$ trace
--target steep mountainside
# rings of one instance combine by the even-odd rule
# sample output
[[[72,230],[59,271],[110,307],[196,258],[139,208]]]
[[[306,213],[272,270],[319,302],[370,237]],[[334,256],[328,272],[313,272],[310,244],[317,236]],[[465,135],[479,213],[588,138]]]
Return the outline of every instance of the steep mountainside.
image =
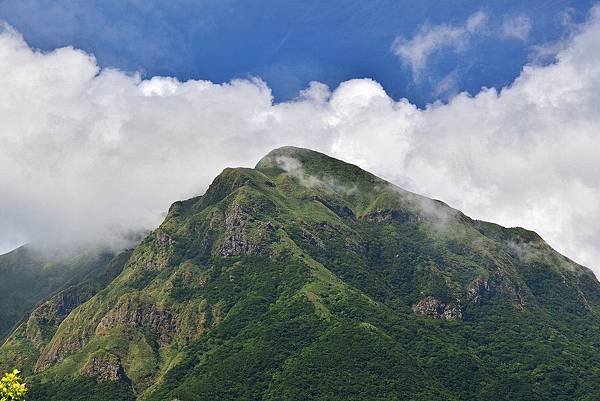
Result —
[[[70,312],[88,300],[120,274],[132,251],[126,251],[116,256],[106,253],[93,256],[81,257],[72,259],[73,265],[81,270],[88,269],[72,277],[68,284],[42,302],[29,314],[28,319],[15,330],[3,346],[0,353],[0,366],[19,366],[20,370],[30,374],[33,370],[32,362],[36,360],[45,345],[51,339],[59,325]],[[93,261],[93,264],[83,263],[85,261]],[[76,265],[75,260],[81,261],[82,263]]]
[[[17,324],[41,301],[53,293],[66,286],[78,282],[90,273],[102,268],[112,257],[112,253],[104,252],[75,251],[65,255],[60,255],[55,252],[48,252],[40,251],[30,245],[26,245],[6,254],[0,256],[0,309],[0,344],[11,330]]]
[[[61,293],[40,306],[0,350],[0,355],[20,355],[19,363],[30,374],[31,400],[415,400],[597,400],[600,396],[600,285],[592,272],[557,253],[533,232],[473,220],[442,203],[407,192],[352,165],[309,150],[288,147],[275,150],[260,161],[255,169],[226,169],[214,181],[204,195],[173,204],[164,223],[131,252],[114,262],[110,283],[81,302],[68,302],[72,308],[55,307],[69,297]]]

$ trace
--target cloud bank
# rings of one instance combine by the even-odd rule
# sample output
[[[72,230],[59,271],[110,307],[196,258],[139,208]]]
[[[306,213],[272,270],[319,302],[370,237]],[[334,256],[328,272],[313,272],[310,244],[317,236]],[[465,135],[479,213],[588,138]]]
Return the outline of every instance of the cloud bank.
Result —
[[[440,199],[472,216],[510,226],[523,226],[536,230],[557,249],[600,272],[600,112],[600,9],[594,9],[587,24],[563,46],[554,63],[544,66],[528,65],[511,85],[500,90],[482,89],[477,95],[459,94],[446,104],[437,103],[421,110],[406,100],[392,100],[378,83],[368,79],[345,81],[333,90],[314,82],[292,102],[274,103],[268,86],[260,79],[237,80],[224,84],[159,77],[148,79],[110,69],[99,69],[93,57],[70,47],[44,53],[30,48],[19,34],[5,27],[0,39],[0,242],[62,240],[119,241],[132,230],[154,228],[171,202],[203,192],[214,176],[226,166],[251,166],[273,147],[288,145],[309,147],[355,163],[407,189]]]

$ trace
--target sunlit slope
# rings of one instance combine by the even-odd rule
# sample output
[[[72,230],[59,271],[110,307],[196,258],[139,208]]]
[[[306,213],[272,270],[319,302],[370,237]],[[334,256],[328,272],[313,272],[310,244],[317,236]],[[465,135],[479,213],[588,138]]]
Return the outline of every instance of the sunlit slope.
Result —
[[[112,258],[112,254],[108,252],[70,251],[64,254],[56,251],[39,250],[29,244],[6,254],[0,256],[0,310],[0,344],[14,327],[18,323],[31,311],[34,306],[54,292],[72,283],[76,283],[88,274],[93,272],[100,268]]]

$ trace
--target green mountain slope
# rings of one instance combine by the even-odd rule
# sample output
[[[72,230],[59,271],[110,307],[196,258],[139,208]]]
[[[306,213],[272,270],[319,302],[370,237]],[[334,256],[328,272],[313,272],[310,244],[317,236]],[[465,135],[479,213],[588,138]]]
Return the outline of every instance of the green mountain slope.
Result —
[[[29,245],[25,245],[11,252],[0,256],[0,306],[0,344],[9,333],[38,303],[65,286],[78,282],[90,273],[102,268],[112,257],[112,253],[106,252],[74,251],[67,254],[59,254],[55,252],[40,251]]]
[[[520,228],[509,229],[471,219],[443,203],[407,192],[354,166],[313,151],[287,147],[270,152],[254,169],[227,169],[217,177],[203,196],[172,204],[165,222],[128,255],[121,256],[122,271],[107,285],[53,322],[41,321],[35,311],[0,350],[0,355],[21,355],[20,362],[31,370],[31,399],[48,400],[464,400],[596,400],[600,395],[600,285],[592,272],[555,252],[536,234]],[[35,343],[27,328],[37,326],[44,333]]]
[[[65,286],[42,302],[30,313],[27,320],[16,329],[2,347],[0,354],[0,366],[6,370],[13,366],[17,366],[25,374],[31,374],[34,369],[33,362],[39,357],[41,352],[55,333],[59,325],[73,310],[87,301],[120,274],[132,251],[126,251],[116,256],[106,253],[93,256],[89,255],[85,257],[80,256],[71,260],[79,273],[71,278]],[[94,261],[91,265],[83,261]],[[74,263],[78,260],[82,263]]]

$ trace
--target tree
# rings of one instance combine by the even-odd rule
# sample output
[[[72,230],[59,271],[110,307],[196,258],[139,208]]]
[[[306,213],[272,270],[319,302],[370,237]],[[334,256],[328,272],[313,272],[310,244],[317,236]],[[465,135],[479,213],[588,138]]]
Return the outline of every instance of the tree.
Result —
[[[0,401],[20,401],[24,400],[25,393],[28,391],[25,384],[21,382],[19,375],[19,371],[15,369],[12,373],[6,373],[0,380]]]

